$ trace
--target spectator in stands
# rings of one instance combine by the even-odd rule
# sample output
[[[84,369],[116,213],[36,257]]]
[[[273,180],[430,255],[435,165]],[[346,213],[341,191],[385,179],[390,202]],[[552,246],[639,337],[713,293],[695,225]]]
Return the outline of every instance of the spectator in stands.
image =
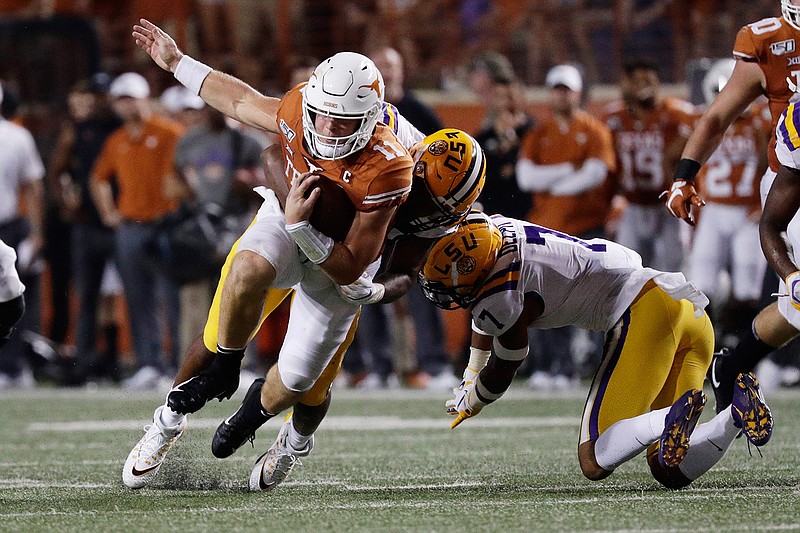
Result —
[[[487,98],[483,101],[487,107],[485,120],[482,128],[475,138],[483,148],[486,156],[487,174],[485,185],[479,199],[486,213],[502,213],[510,218],[525,219],[531,207],[531,194],[520,190],[517,184],[516,167],[521,140],[534,124],[525,109],[525,103],[522,88],[511,70],[503,69],[495,69],[487,71],[489,85],[486,91]]]
[[[40,256],[44,245],[43,227],[44,213],[44,192],[43,181],[45,170],[31,133],[23,127],[10,121],[4,114],[0,120],[0,181],[0,240],[15,249],[17,257],[16,268],[25,287],[25,301],[27,310],[17,326],[20,331],[30,330],[38,333],[40,312],[38,286],[42,263]],[[25,364],[25,346],[19,335],[14,335],[6,345],[0,358],[0,389],[11,387],[25,387],[33,385],[33,376]],[[2,103],[4,82],[0,81],[0,103]],[[20,199],[24,201],[24,212],[20,208]]]
[[[508,58],[498,52],[490,51],[486,51],[478,54],[474,57],[469,67],[468,76],[468,81],[470,89],[476,94],[478,101],[483,103],[490,102],[493,95],[494,85],[494,80],[502,79],[507,80],[513,80],[515,76],[513,68]],[[495,120],[488,113],[483,122],[482,127],[487,127]]]
[[[78,82],[68,96],[69,118],[62,126],[49,172],[58,178],[59,204],[62,217],[71,222],[71,256],[73,279],[78,296],[78,309],[75,358],[74,365],[66,377],[68,384],[80,384],[90,377],[119,381],[120,376],[116,358],[117,350],[118,328],[114,312],[114,291],[106,291],[104,298],[101,287],[105,284],[107,288],[113,279],[119,279],[113,264],[114,238],[113,231],[103,224],[91,196],[89,179],[93,165],[107,137],[122,125],[121,120],[112,112],[108,98],[109,76],[100,72],[90,79]],[[97,331],[99,327],[105,342],[105,357],[98,356]]]
[[[564,64],[553,67],[547,74],[545,83],[549,90],[549,110],[523,139],[516,171],[519,188],[534,194],[533,205],[527,217],[528,221],[584,239],[603,237],[606,216],[610,208],[610,199],[606,177],[615,165],[613,146],[608,128],[601,122],[580,109],[583,87],[582,75],[574,65]],[[534,387],[566,388],[574,384],[578,375],[576,364],[577,354],[573,353],[573,342],[578,330],[571,326],[539,331],[530,383]],[[596,337],[592,345],[598,361],[602,338]]]
[[[176,286],[155,268],[146,250],[157,220],[177,207],[177,201],[164,194],[171,180],[175,180],[173,167],[175,150],[183,129],[178,123],[152,114],[149,101],[150,89],[146,80],[138,74],[129,72],[121,75],[112,82],[110,92],[114,109],[125,124],[107,138],[92,170],[91,191],[103,223],[115,231],[115,257],[123,283],[138,371],[123,384],[131,390],[154,388],[177,361],[178,342],[179,298]],[[159,323],[158,302],[165,304],[172,360],[161,357],[164,338]],[[115,176],[119,187],[118,199],[113,197],[111,178]]]

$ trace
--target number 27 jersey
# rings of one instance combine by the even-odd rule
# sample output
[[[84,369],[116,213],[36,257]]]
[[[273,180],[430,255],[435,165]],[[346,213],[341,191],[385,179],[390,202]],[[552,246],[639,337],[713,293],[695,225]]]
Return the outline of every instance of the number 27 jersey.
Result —
[[[543,227],[517,220],[495,215],[493,219],[503,235],[503,245],[497,260],[471,310],[474,329],[491,336],[498,336],[507,331],[522,314],[525,298],[537,295],[543,305],[543,313],[527,327],[546,329],[572,325],[585,329],[606,331],[612,328],[648,280],[662,276],[673,287],[687,283],[680,273],[664,273],[642,266],[641,258],[636,252],[616,243],[602,239],[581,240],[569,235]]]

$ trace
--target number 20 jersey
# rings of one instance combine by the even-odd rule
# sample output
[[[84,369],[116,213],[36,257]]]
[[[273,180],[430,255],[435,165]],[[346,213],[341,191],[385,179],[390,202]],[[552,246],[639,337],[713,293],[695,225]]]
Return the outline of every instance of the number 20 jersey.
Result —
[[[744,26],[738,32],[733,50],[734,57],[742,61],[757,63],[763,72],[766,85],[764,92],[769,102],[769,107],[772,118],[772,131],[774,132],[779,117],[795,93],[789,86],[789,79],[795,84],[800,84],[800,50],[798,46],[800,38],[800,32],[792,27],[781,17],[770,17]],[[775,152],[775,136],[770,140],[769,159],[770,168],[776,172],[779,165]]]
[[[647,281],[665,273],[642,267],[641,258],[636,252],[616,243],[602,239],[581,240],[566,234],[525,222],[496,215],[491,217],[502,233],[503,243],[499,256],[472,308],[473,328],[488,335],[497,336],[508,330],[521,315],[526,295],[537,294],[543,304],[543,314],[527,326],[532,328],[545,329],[574,325],[583,329],[606,331],[612,328],[635,298]]]

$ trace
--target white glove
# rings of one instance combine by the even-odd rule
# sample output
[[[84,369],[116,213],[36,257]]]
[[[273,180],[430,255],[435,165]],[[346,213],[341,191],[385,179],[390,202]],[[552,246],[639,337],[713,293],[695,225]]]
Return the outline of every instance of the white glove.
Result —
[[[788,275],[785,281],[792,306],[800,311],[800,270]]]
[[[369,274],[365,272],[354,282],[348,285],[338,285],[337,288],[343,300],[354,305],[363,305],[376,303],[382,300],[385,293],[385,288],[383,284],[374,282]]]
[[[459,386],[453,389],[454,394],[454,398],[447,401],[445,405],[448,414],[457,417],[451,424],[450,428],[453,429],[463,421],[478,414],[487,404],[481,401],[478,397],[476,390],[476,381],[464,382]]]

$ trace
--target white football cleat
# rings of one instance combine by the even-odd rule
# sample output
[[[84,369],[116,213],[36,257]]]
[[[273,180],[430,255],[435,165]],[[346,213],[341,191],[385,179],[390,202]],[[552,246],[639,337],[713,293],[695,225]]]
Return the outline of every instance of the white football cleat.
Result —
[[[125,463],[122,476],[123,482],[128,488],[137,489],[144,487],[155,477],[164,461],[167,453],[175,442],[183,435],[187,425],[187,420],[185,415],[179,424],[173,427],[164,427],[160,420],[160,415],[164,407],[163,405],[156,409],[153,418],[153,423],[144,427],[145,434],[130,452]]]
[[[309,455],[314,446],[314,438],[313,434],[303,450],[295,450],[288,445],[287,436],[292,419],[290,414],[285,420],[273,445],[261,456],[257,459],[251,473],[249,481],[249,488],[253,491],[268,491],[273,489],[287,478],[294,466],[301,463],[299,458]]]

